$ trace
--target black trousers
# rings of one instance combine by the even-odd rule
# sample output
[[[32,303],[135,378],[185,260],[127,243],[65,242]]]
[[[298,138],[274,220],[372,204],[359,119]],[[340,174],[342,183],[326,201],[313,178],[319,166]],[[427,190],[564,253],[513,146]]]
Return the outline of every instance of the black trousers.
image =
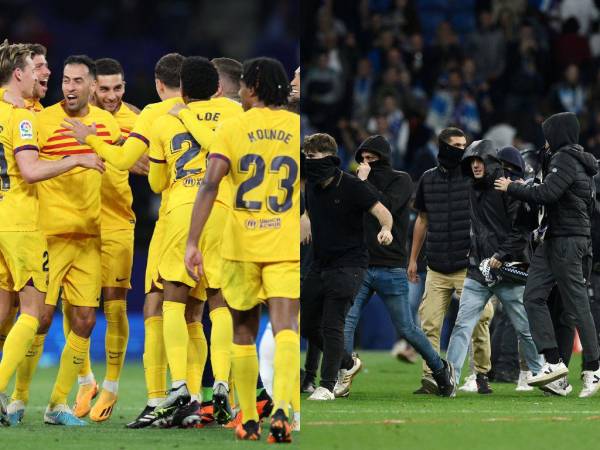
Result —
[[[587,285],[591,268],[591,240],[586,237],[573,236],[575,237],[557,237],[545,240],[536,250],[529,269],[528,279],[524,295],[524,303],[529,319],[532,336],[539,352],[558,347],[554,328],[547,302],[552,289],[556,283],[560,294],[565,313],[574,319],[581,341],[583,349],[583,357],[586,362],[598,361],[599,355],[598,338],[590,308]]]
[[[301,293],[301,335],[313,343],[323,352],[320,385],[333,392],[344,351],[344,328],[346,315],[363,280],[364,269],[356,267],[322,270],[311,268],[303,281]]]
[[[306,380],[315,381],[317,372],[321,358],[321,351],[315,343],[307,339],[307,347],[305,359],[305,377],[303,381]],[[313,262],[313,252],[312,243],[301,245],[300,249],[301,259],[301,289],[303,289],[304,280],[309,272]]]
[[[559,288],[555,285],[550,294],[548,301],[548,306],[553,325],[559,353],[562,360],[568,367],[572,355],[575,332],[575,318],[573,314],[566,310],[561,298]]]

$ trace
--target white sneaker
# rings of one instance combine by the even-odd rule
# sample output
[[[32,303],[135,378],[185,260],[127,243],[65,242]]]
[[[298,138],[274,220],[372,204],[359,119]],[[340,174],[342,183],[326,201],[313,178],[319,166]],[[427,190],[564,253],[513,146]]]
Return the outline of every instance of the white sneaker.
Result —
[[[547,362],[543,366],[541,371],[528,379],[528,385],[533,386],[542,386],[547,384],[560,378],[565,377],[568,373],[568,369],[565,364],[560,360],[558,364],[551,364]]]
[[[464,381],[464,383],[461,387],[457,388],[462,392],[477,393],[478,389],[476,381],[476,374],[472,373],[474,374],[469,375]]]
[[[565,397],[572,392],[573,388],[569,383],[567,377],[562,377],[564,378],[559,379],[540,387],[541,390],[548,394],[561,396]]]
[[[350,392],[350,388],[354,377],[359,373],[362,368],[362,363],[357,355],[353,354],[353,360],[354,364],[351,369],[340,369],[338,373],[338,378],[335,385],[334,389],[334,393],[335,397],[347,397]]]
[[[333,392],[330,391],[326,388],[320,386],[315,389],[315,390],[312,395],[311,395],[306,399],[309,400],[322,401],[335,400],[335,396]]]
[[[530,371],[520,371],[516,389],[515,390],[519,392],[524,392],[533,391],[534,389],[533,387],[528,385],[528,381],[531,376],[532,378],[532,372]]]
[[[587,371],[583,371],[581,376],[583,381],[583,386],[582,390],[579,395],[580,398],[584,398],[589,397],[593,395],[597,392],[600,387],[600,369],[594,371],[589,370]]]

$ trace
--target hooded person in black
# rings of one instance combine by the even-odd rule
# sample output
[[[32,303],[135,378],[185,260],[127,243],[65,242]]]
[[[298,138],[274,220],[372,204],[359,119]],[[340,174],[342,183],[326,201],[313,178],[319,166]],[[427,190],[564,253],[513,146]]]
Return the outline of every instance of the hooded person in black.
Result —
[[[587,289],[592,261],[591,222],[595,199],[595,185],[593,177],[597,172],[598,164],[591,154],[585,153],[583,148],[577,144],[579,137],[579,123],[574,113],[560,113],[550,117],[541,125],[551,154],[546,175],[542,184],[526,185],[503,178],[496,181],[496,189],[505,190],[512,196],[521,200],[545,205],[548,227],[542,244],[537,247],[530,267],[524,298],[533,336],[537,347],[544,355],[547,362],[542,371],[528,381],[530,385],[543,386],[567,375],[568,369],[561,360],[547,302],[552,287],[557,284],[565,310],[575,319],[583,349],[583,388],[579,397],[590,397],[600,388],[600,375],[598,339],[590,308]]]
[[[480,269],[480,265],[487,259],[492,268],[497,269],[505,262],[528,262],[527,249],[529,232],[518,225],[518,214],[521,202],[495,190],[494,183],[496,179],[504,176],[504,170],[498,157],[496,148],[491,140],[475,141],[466,149],[462,161],[463,173],[470,176],[472,181],[470,190],[471,244],[469,255],[469,265],[460,300],[458,315],[451,336],[447,352],[448,362],[453,365],[458,382],[464,360],[467,354],[472,332],[485,306],[494,294],[504,307],[516,331],[528,366],[535,372],[541,370],[542,364],[530,332],[528,320],[523,303],[524,286],[510,280],[501,280],[493,284],[488,281]],[[478,373],[477,377],[481,379],[487,375]]]
[[[399,336],[405,338],[423,358],[432,372],[437,384],[441,386],[448,383],[444,380],[447,365],[434,349],[421,329],[414,323],[408,299],[408,281],[406,273],[407,255],[406,245],[409,216],[409,203],[412,192],[412,182],[410,176],[406,173],[393,170],[389,163],[391,151],[390,144],[383,136],[375,135],[368,138],[358,147],[355,157],[359,165],[358,176],[375,194],[381,203],[389,209],[394,219],[392,231],[394,239],[391,245],[383,247],[377,241],[378,221],[368,214],[363,215],[363,219],[369,257],[367,270],[353,304],[346,317],[345,328],[345,348],[348,355],[353,351],[354,336],[363,308],[375,292],[381,297]],[[338,396],[349,395],[350,381],[346,370],[341,368],[334,393]]]

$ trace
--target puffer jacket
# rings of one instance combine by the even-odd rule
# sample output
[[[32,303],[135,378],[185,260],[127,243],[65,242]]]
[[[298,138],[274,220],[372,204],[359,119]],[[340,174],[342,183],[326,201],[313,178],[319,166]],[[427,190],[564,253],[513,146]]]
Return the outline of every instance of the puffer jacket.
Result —
[[[552,116],[542,124],[544,135],[550,147],[552,154],[549,164],[548,173],[542,184],[532,185],[524,185],[517,183],[511,183],[508,188],[508,193],[516,198],[533,203],[546,205],[546,212],[548,228],[544,239],[565,236],[581,236],[590,237],[591,231],[591,218],[594,208],[596,188],[592,177],[598,172],[598,164],[594,157],[577,144],[579,137],[579,124],[576,117],[573,113],[560,113]]]
[[[521,209],[521,201],[511,197],[507,194],[494,189],[494,181],[505,175],[494,144],[491,140],[474,141],[466,150],[461,163],[464,174],[468,174],[473,179],[470,191],[471,243],[469,259],[468,277],[485,284],[484,278],[479,270],[479,266],[482,260],[493,257],[503,262],[529,262],[529,232],[525,227],[520,225],[519,216]],[[475,179],[470,165],[473,158],[480,158],[485,163],[485,174],[483,178]]]

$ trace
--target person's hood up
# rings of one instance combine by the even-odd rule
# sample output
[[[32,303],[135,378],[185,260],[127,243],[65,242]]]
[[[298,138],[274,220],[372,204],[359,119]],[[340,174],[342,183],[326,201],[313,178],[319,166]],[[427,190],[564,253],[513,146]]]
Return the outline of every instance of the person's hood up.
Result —
[[[355,159],[359,164],[363,162],[362,153],[363,151],[367,151],[379,155],[381,161],[386,161],[389,165],[391,153],[391,147],[389,143],[386,138],[380,135],[372,135],[363,141],[359,146],[355,154]]]
[[[498,172],[502,170],[502,166],[498,156],[496,147],[493,141],[486,139],[483,140],[475,141],[466,148],[462,158],[461,163],[463,174],[467,175],[472,178],[474,178],[470,165],[471,159],[476,157],[484,161],[485,167],[485,178],[495,177]]]
[[[554,153],[565,146],[578,144],[579,139],[580,127],[579,122],[575,114],[570,112],[564,112],[562,113],[554,114],[542,123],[542,127],[544,136],[549,145],[551,151]]]
[[[502,162],[510,164],[516,168],[517,168],[520,173],[520,176],[523,177],[525,172],[525,163],[524,159],[519,150],[512,146],[506,146],[498,151],[498,159]]]

